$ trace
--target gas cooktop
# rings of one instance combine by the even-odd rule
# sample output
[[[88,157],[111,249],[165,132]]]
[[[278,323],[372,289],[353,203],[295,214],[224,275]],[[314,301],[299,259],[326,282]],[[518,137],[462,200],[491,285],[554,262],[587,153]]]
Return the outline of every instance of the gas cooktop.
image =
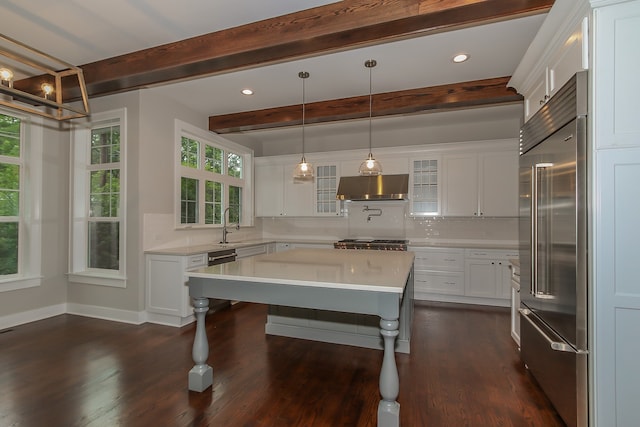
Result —
[[[403,239],[344,239],[334,243],[334,248],[341,249],[360,249],[383,250],[393,250],[406,251],[407,249],[408,241]]]

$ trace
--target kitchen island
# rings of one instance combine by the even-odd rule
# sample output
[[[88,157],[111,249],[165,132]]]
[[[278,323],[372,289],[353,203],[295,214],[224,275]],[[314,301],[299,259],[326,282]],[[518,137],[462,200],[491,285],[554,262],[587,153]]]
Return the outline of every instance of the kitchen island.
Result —
[[[193,299],[194,311],[197,323],[193,349],[194,366],[189,373],[189,390],[201,392],[213,384],[213,370],[207,363],[209,347],[205,327],[205,315],[208,309],[209,298],[215,298],[353,313],[376,315],[380,317],[380,331],[384,342],[383,349],[384,353],[380,376],[380,393],[382,398],[378,407],[378,427],[399,426],[399,404],[396,400],[399,390],[399,379],[395,360],[394,343],[399,333],[400,309],[408,287],[413,279],[413,252],[349,251],[330,249],[295,249],[289,251],[247,258],[230,263],[207,267],[188,273],[189,294]]]

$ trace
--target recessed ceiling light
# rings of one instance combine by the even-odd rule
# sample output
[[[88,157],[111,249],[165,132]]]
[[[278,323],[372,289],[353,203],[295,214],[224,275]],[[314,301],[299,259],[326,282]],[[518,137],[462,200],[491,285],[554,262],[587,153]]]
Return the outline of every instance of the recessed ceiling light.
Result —
[[[460,53],[462,54],[458,54],[453,57],[453,62],[458,63],[464,62],[465,61],[469,59],[469,55],[468,54]]]
[[[253,90],[249,89],[250,88],[246,88],[241,90],[242,94],[247,95],[252,95],[254,93]]]

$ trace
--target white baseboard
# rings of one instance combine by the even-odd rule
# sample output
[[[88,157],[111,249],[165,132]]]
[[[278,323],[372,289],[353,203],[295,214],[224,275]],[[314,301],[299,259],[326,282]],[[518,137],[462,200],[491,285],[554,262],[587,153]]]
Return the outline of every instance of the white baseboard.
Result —
[[[146,315],[147,316],[146,321],[150,323],[158,324],[168,326],[177,327],[181,327],[192,323],[196,320],[194,314],[183,318],[171,315],[160,314],[160,313],[147,312]]]
[[[89,317],[138,325],[147,322],[147,313],[144,311],[131,311],[98,306],[71,303],[67,303],[67,309],[65,313]]]
[[[40,320],[66,313],[66,304],[62,303],[56,305],[48,306],[9,315],[5,316],[0,316],[0,330],[9,328],[23,324]]]

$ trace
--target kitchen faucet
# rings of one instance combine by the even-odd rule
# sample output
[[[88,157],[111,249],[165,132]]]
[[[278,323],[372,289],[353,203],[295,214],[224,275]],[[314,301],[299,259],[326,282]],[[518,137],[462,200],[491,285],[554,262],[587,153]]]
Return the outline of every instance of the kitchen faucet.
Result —
[[[223,213],[222,220],[223,221],[222,226],[223,224],[222,233],[222,240],[220,243],[224,244],[228,243],[227,239],[227,235],[231,233],[232,232],[227,230],[227,220],[226,222],[227,214],[231,207],[227,207],[224,211]],[[238,222],[236,225],[236,230],[240,230],[240,225]]]
[[[367,206],[366,204],[363,209],[363,212],[374,212],[376,213],[371,213],[367,215],[367,222],[370,222],[372,217],[377,216],[381,216],[382,214],[382,209],[376,208],[369,208],[368,204]]]

